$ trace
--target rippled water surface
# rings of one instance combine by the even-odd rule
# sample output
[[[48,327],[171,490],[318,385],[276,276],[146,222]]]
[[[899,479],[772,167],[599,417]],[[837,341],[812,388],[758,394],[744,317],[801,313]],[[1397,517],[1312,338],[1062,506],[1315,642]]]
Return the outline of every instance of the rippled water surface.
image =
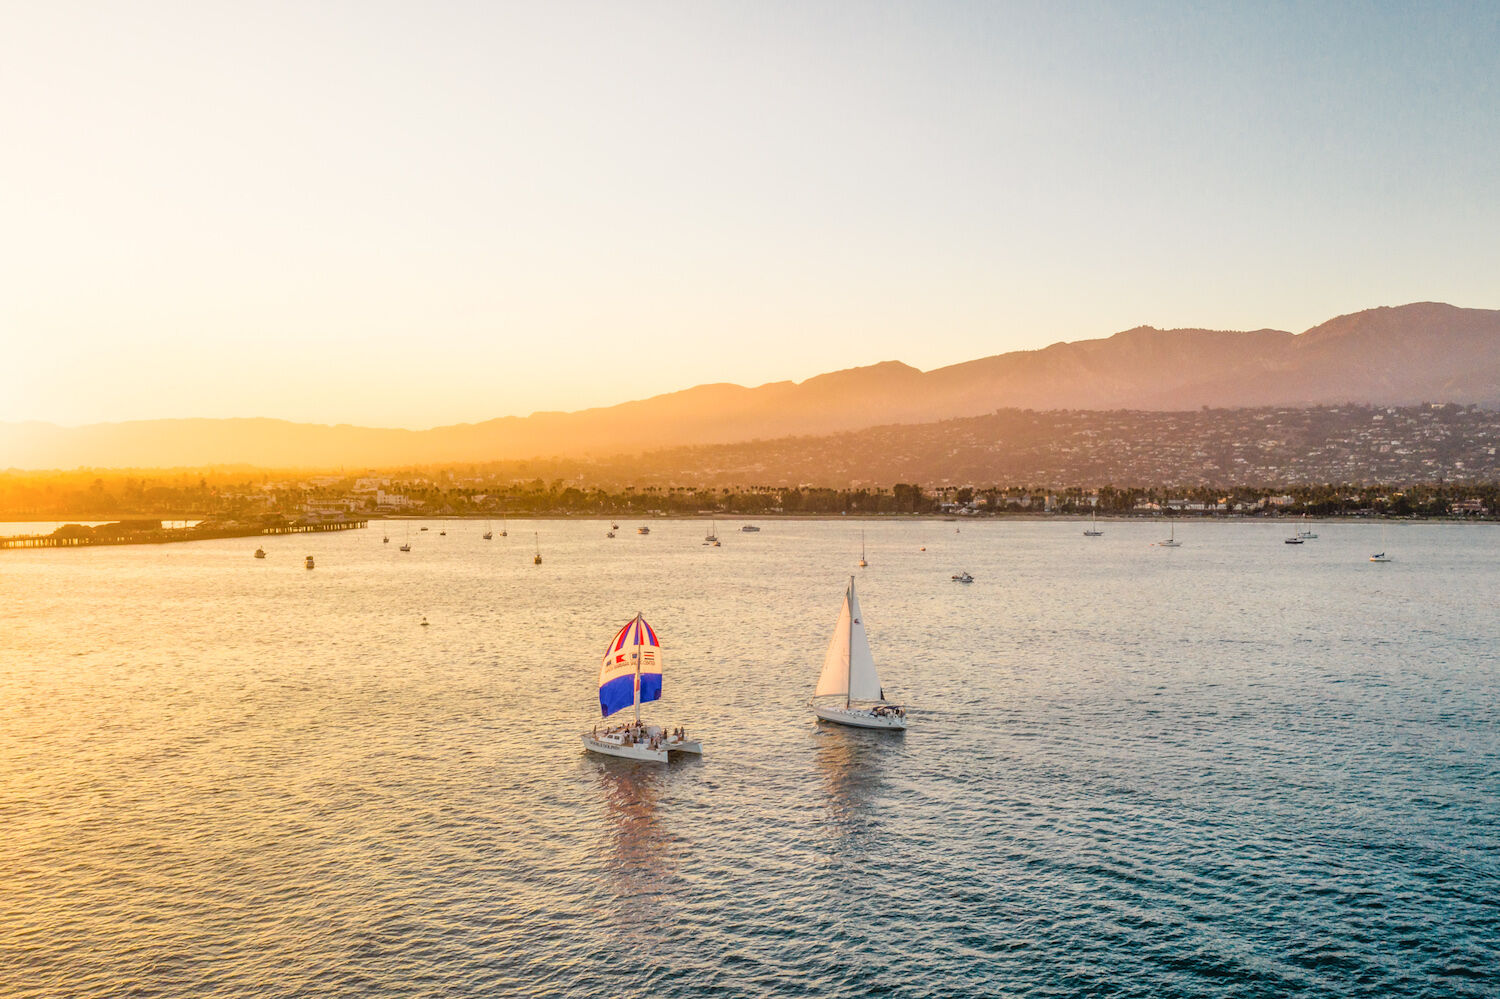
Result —
[[[1112,522],[1093,540],[1075,523],[866,523],[870,568],[857,571],[858,525],[768,520],[757,536],[721,522],[722,549],[701,547],[704,522],[657,522],[650,537],[578,520],[511,524],[510,537],[483,542],[476,521],[412,532],[414,552],[398,552],[407,527],[264,540],[271,557],[253,561],[254,539],[0,555],[0,994],[7,996],[1265,996],[1500,995],[1500,529],[1466,526],[1333,524],[1300,548],[1281,544],[1284,529],[1262,524],[1181,524],[1178,550],[1153,547],[1160,525]],[[638,609],[655,625],[667,652],[666,699],[647,713],[703,738],[705,757],[664,767],[586,756],[577,736],[595,722],[593,675],[605,641]],[[913,705],[906,736],[816,725],[805,707],[849,572],[854,572],[886,690]],[[546,564],[531,565],[535,529]],[[1383,546],[1395,562],[1365,561]]]

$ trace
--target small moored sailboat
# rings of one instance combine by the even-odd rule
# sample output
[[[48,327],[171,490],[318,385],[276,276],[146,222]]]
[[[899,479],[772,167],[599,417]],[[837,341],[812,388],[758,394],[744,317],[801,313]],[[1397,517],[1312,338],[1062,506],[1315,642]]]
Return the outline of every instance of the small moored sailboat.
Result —
[[[861,530],[861,556],[859,562],[857,563],[859,567],[867,567],[868,563],[866,559],[866,553],[864,532]]]
[[[1169,539],[1157,542],[1157,545],[1163,547],[1180,547],[1182,543],[1175,541],[1175,524],[1170,527]]]
[[[701,742],[687,740],[685,728],[666,729],[641,723],[640,704],[662,699],[662,650],[654,631],[639,613],[619,631],[606,649],[600,668],[598,693],[601,715],[606,718],[628,707],[634,707],[632,722],[599,728],[582,736],[583,745],[589,752],[651,762],[668,762],[671,753],[702,754]]]
[[[810,705],[818,719],[855,727],[900,730],[907,729],[904,707],[886,701],[869,645],[852,575]]]
[[[542,558],[539,547],[539,532],[535,533],[536,541],[536,553],[534,557],[534,565],[542,565]]]
[[[1082,533],[1087,537],[1099,537],[1104,533],[1097,528],[1097,507],[1094,508],[1091,526]]]

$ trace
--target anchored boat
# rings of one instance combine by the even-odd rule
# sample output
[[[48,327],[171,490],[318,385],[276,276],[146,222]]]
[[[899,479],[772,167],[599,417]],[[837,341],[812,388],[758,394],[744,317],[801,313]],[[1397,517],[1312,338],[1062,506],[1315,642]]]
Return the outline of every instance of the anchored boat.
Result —
[[[654,631],[639,613],[619,631],[606,649],[601,665],[598,692],[601,715],[606,718],[628,707],[633,708],[633,721],[594,729],[582,736],[583,745],[589,752],[650,762],[668,762],[671,753],[702,754],[701,742],[687,740],[685,728],[668,729],[642,723],[639,712],[642,703],[659,700],[662,696],[662,650]]]
[[[810,707],[817,717],[826,721],[857,727],[905,731],[907,727],[904,706],[886,701],[866,635],[852,575],[827,652]]]

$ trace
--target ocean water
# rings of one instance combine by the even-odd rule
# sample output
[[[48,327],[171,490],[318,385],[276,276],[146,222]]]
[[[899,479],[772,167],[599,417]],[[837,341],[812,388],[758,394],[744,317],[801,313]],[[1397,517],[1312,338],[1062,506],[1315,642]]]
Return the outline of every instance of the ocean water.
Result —
[[[411,531],[412,553],[397,551],[409,527],[264,539],[270,558],[252,560],[255,538],[168,546],[0,552],[0,996],[208,996],[1497,996],[1500,983],[1500,531],[1494,526],[1328,524],[1305,546],[1282,545],[1282,526],[1181,523],[1178,550],[1155,547],[1161,524],[1104,523],[1105,537],[1085,540],[1079,522],[765,521],[758,536],[721,521],[722,549],[701,547],[706,522],[656,521],[650,536],[578,520],[510,523],[510,536],[484,543],[479,521]],[[597,720],[593,679],[605,642],[639,609],[666,648],[665,699],[645,712],[704,740],[704,757],[663,767],[587,756],[577,737]],[[888,693],[912,705],[905,736],[815,724],[805,706],[851,572]],[[871,565],[855,569],[863,527]]]

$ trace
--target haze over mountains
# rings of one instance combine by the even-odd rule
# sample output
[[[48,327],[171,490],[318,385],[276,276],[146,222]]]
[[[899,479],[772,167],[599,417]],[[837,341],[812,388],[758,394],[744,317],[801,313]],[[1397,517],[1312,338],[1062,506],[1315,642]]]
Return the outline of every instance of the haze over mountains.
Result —
[[[66,428],[44,423],[0,424],[0,468],[153,467],[243,464],[270,467],[396,466],[409,464],[614,455],[671,447],[841,432],[891,424],[913,424],[986,414],[1002,408],[1171,410],[1362,403],[1405,406],[1431,400],[1500,408],[1500,310],[1464,309],[1438,303],[1421,303],[1343,315],[1304,332],[1130,329],[1105,339],[1059,343],[1040,350],[1008,353],[923,372],[895,360],[821,375],[800,383],[778,382],[752,388],[715,383],[621,405],[568,413],[550,412],[419,431],[294,423],[271,419],[193,419],[140,421]]]

